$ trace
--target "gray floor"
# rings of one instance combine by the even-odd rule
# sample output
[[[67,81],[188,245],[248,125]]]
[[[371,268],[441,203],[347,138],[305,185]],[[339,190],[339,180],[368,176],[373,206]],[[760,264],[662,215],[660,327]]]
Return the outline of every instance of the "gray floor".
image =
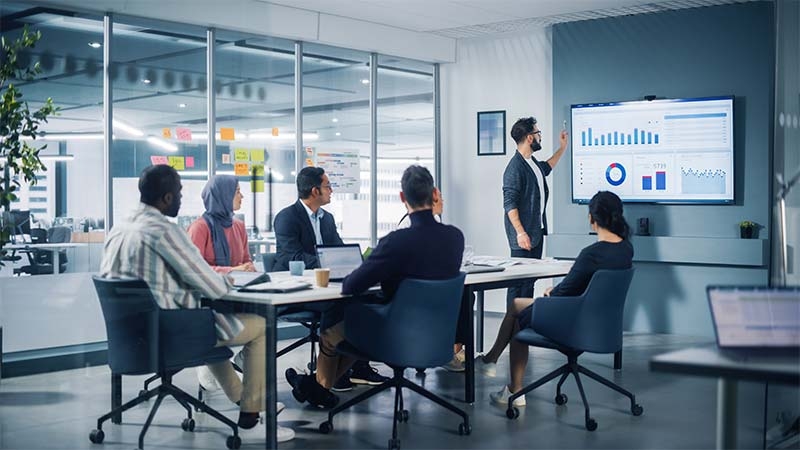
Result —
[[[714,448],[716,385],[712,379],[673,376],[648,371],[648,360],[654,354],[711,341],[668,335],[625,335],[623,371],[613,372],[611,355],[581,357],[586,366],[632,391],[645,410],[641,417],[632,417],[627,399],[585,378],[584,384],[598,429],[593,433],[583,429],[583,408],[573,380],[564,383],[569,404],[557,407],[553,402],[555,384],[547,384],[527,396],[527,406],[515,422],[507,419],[502,408],[489,404],[489,393],[499,389],[506,379],[507,355],[501,359],[498,378],[477,377],[477,402],[473,405],[462,404],[463,376],[436,369],[419,378],[411,369],[405,375],[468,411],[474,428],[471,436],[457,435],[458,417],[410,392],[404,395],[411,420],[399,426],[402,448],[476,448],[487,449],[524,448],[592,448],[615,449]],[[105,424],[106,442],[99,447],[88,442],[88,434],[109,404],[109,371],[107,367],[90,368],[2,380],[0,384],[0,449],[131,449],[137,446],[138,432],[148,413],[148,405],[142,405],[124,416],[122,425]],[[279,397],[288,407],[279,417],[281,425],[296,429],[296,440],[279,445],[283,448],[385,448],[391,433],[392,393],[385,393],[336,417],[334,433],[322,436],[316,429],[326,414],[297,404],[281,374],[279,378]],[[146,438],[145,449],[223,449],[227,431],[209,417],[199,415],[195,433],[180,430],[183,410],[174,400],[165,400]],[[739,440],[740,448],[762,448],[764,389],[756,384],[742,383],[740,387]],[[533,350],[527,380],[533,380],[563,363],[563,357],[555,351]],[[243,448],[258,448],[264,445],[263,426],[243,432]],[[211,396],[210,404],[235,420],[238,411],[219,391]],[[302,366],[308,353],[300,350],[278,361],[281,372],[289,366]],[[143,377],[124,377],[123,399],[131,398],[139,391]],[[185,371],[176,376],[176,384],[191,392],[196,385],[194,371]],[[487,330],[494,333],[498,320],[487,318]],[[343,397],[365,390],[361,387]],[[379,369],[388,375],[386,366]]]

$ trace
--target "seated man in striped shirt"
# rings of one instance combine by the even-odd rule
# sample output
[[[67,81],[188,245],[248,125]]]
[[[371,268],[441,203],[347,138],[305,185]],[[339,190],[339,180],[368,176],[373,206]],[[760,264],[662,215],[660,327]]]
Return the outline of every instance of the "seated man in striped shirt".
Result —
[[[169,221],[167,217],[176,217],[181,205],[181,182],[179,174],[171,166],[155,165],[143,170],[139,180],[140,204],[126,222],[114,226],[106,242],[99,274],[108,278],[136,278],[144,280],[148,285],[160,307],[164,309],[200,308],[200,297],[218,298],[226,294],[230,288],[229,281],[211,269],[189,237],[179,226]],[[219,345],[244,345],[244,380],[239,380],[229,360],[208,366],[230,400],[240,405],[238,424],[241,428],[253,428],[258,423],[260,411],[264,409],[265,385],[265,323],[262,317],[251,314],[215,314]],[[287,440],[294,436],[292,429],[279,429],[279,440]]]

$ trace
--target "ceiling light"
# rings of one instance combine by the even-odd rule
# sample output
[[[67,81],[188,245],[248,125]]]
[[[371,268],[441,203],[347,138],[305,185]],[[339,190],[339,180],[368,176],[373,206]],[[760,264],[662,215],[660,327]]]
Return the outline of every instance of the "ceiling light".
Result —
[[[147,141],[152,144],[165,150],[174,152],[178,150],[178,147],[175,145],[153,136],[148,136]]]
[[[185,108],[188,106],[184,103],[179,103],[178,106],[180,108]]]
[[[337,132],[336,131],[335,136],[341,136],[341,132]]]
[[[339,121],[337,117],[336,119],[335,117],[330,120],[334,123],[337,123]]]
[[[123,131],[134,136],[139,137],[144,136],[144,132],[132,126],[120,121],[121,120],[114,119],[112,122],[113,126],[118,128]]]
[[[274,136],[270,133],[250,133],[249,136],[250,139],[268,139],[285,140],[289,140],[296,139],[296,133],[282,133],[278,136]],[[316,133],[303,133],[303,139],[314,140],[319,139],[319,135]]]
[[[92,42],[88,43],[89,46],[95,49],[99,48],[103,45],[101,43],[97,42]]]
[[[70,161],[74,160],[74,155],[68,154],[64,154],[66,155],[39,155],[40,160],[45,161]]]
[[[103,140],[104,137],[102,133],[44,133],[38,137],[43,140]],[[27,140],[25,136],[22,140]]]
[[[370,80],[368,79],[361,79],[361,84],[366,85],[370,83]]]
[[[151,82],[151,80],[149,79],[142,79],[142,82],[145,84],[150,84]]]

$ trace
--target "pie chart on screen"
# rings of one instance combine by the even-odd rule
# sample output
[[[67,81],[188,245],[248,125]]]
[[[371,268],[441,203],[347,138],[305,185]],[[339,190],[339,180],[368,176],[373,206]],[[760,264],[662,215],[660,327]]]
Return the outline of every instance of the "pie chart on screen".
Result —
[[[606,173],[606,181],[613,186],[619,186],[625,181],[626,177],[626,171],[624,167],[619,163],[614,162],[610,164],[607,168]]]

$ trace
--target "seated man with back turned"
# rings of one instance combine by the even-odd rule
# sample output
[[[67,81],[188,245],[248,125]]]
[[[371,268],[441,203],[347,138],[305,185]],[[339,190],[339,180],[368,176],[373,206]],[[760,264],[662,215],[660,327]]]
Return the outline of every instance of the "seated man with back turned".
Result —
[[[179,174],[171,166],[157,165],[144,169],[139,180],[140,204],[127,221],[114,226],[107,239],[99,273],[105,278],[135,278],[145,280],[161,309],[200,308],[200,297],[219,298],[226,294],[230,287],[227,279],[212,270],[184,230],[166,218],[176,217],[181,205],[181,182]],[[230,400],[240,405],[239,427],[247,429],[255,427],[259,420],[259,412],[264,409],[265,395],[265,323],[262,317],[251,314],[215,314],[215,326],[219,345],[244,345],[243,381],[236,375],[230,360],[208,365]],[[278,441],[285,441],[294,437],[294,431],[279,426]]]
[[[283,209],[276,215],[274,223],[277,251],[275,263],[272,268],[265,268],[265,271],[289,271],[289,261],[304,261],[306,269],[320,268],[316,252],[316,245],[342,245],[343,241],[337,231],[334,216],[321,207],[330,203],[333,190],[329,179],[323,168],[315,167],[305,167],[297,174],[296,181],[299,200],[293,204]],[[337,391],[347,391],[353,389],[353,383],[373,385],[380,384],[388,379],[380,374],[365,361],[358,361],[353,366],[351,371],[335,383],[333,389]],[[325,328],[328,322],[324,312],[321,327]]]
[[[459,274],[464,246],[464,235],[454,226],[441,224],[435,220],[432,210],[434,202],[439,201],[440,193],[434,186],[432,176],[426,168],[417,165],[406,168],[401,180],[402,190],[400,197],[410,213],[411,227],[394,231],[381,239],[369,258],[343,281],[342,294],[362,294],[376,284],[381,284],[384,301],[391,301],[401,282],[407,278],[436,280],[453,278]],[[318,361],[316,379],[306,375],[299,375],[292,368],[286,371],[287,379],[292,386],[295,398],[318,406],[333,407],[339,400],[329,390],[336,379],[347,370],[353,360],[336,352],[336,345],[344,339],[344,322],[340,321],[322,332],[320,343],[320,355]]]

